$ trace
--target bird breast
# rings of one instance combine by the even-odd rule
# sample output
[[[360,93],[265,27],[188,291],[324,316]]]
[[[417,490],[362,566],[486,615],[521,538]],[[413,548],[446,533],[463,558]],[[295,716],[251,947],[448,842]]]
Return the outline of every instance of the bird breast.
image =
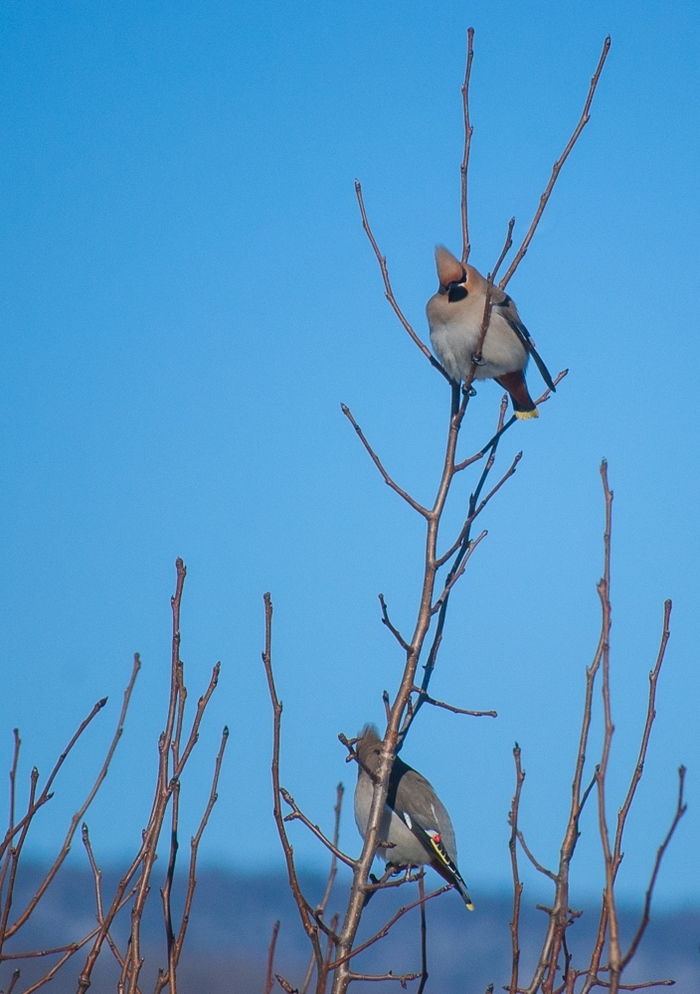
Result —
[[[458,382],[468,376],[471,368],[472,358],[480,340],[484,306],[484,296],[473,296],[457,302],[449,302],[446,295],[437,294],[428,302],[427,309],[431,340],[436,356],[452,379]],[[499,307],[493,306],[490,321],[482,350],[482,361],[476,368],[475,379],[493,378],[524,368],[527,362],[527,352],[516,335],[500,312]]]

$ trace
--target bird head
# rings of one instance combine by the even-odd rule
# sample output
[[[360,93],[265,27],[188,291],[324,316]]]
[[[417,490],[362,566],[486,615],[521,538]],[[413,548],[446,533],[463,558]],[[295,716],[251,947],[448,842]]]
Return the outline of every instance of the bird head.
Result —
[[[382,741],[375,725],[371,724],[366,724],[355,743],[355,747],[360,763],[359,769],[365,768],[372,773],[376,772],[379,766],[380,756]]]
[[[473,267],[464,264],[459,260],[444,246],[438,244],[435,253],[437,272],[440,284],[440,294],[446,294],[449,302],[453,303],[465,299],[469,294],[481,289],[484,282],[483,278]]]

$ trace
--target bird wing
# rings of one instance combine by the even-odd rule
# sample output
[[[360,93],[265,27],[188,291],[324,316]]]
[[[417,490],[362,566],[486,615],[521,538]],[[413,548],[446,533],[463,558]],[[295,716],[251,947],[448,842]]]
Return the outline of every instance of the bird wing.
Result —
[[[427,779],[397,757],[392,772],[387,803],[407,824],[404,813],[409,812],[412,822],[420,827],[423,833],[436,832],[442,837],[443,843],[452,859],[456,861],[457,853],[453,827],[447,811]],[[423,841],[420,835],[411,829],[418,839]],[[432,845],[427,848],[432,851]]]
[[[551,391],[556,391],[556,387],[546,366],[537,351],[529,332],[520,319],[512,300],[507,294],[503,293],[503,300],[494,301],[494,307],[507,323],[516,335],[526,350],[532,357],[546,384]]]
[[[464,881],[455,862],[450,856],[444,844],[440,833],[436,830],[431,829],[426,831],[407,811],[397,811],[397,813],[425,850],[432,855],[432,865],[440,874],[446,880],[457,888],[469,910],[474,910],[474,906]]]

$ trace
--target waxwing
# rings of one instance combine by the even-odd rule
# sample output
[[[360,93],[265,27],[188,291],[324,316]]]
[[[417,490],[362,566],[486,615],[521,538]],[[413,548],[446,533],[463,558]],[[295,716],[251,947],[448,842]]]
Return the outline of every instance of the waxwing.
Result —
[[[462,264],[445,246],[438,246],[435,251],[437,271],[440,285],[437,293],[428,301],[426,309],[432,346],[436,356],[452,380],[458,383],[469,376],[473,355],[479,344],[486,300],[487,282],[474,267]],[[510,394],[515,416],[522,419],[538,417],[538,412],[527,388],[523,371],[531,354],[548,388],[556,390],[552,379],[519,315],[513,300],[500,288],[493,286],[491,293],[492,305],[489,324],[475,376],[477,380],[492,378]]]
[[[457,853],[453,827],[448,813],[429,782],[418,772],[396,757],[392,768],[387,799],[379,830],[379,840],[390,845],[379,848],[377,854],[387,862],[387,868],[401,869],[416,866],[430,865],[448,882],[458,890],[469,910],[473,910],[473,904],[457,866]],[[354,745],[359,759],[358,778],[354,799],[354,810],[356,822],[361,835],[365,837],[372,800],[374,783],[372,777],[378,771],[382,743],[375,725],[367,724]]]

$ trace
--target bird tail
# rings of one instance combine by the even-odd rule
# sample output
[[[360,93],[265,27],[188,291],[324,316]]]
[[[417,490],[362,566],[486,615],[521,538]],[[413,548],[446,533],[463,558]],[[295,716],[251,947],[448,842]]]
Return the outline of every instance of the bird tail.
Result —
[[[520,419],[539,418],[539,413],[529,393],[522,369],[500,375],[495,381],[509,393],[516,418]]]
[[[458,871],[457,870],[454,875],[453,883],[463,899],[468,910],[472,911],[474,910],[474,906],[465,883]]]
[[[435,832],[426,832],[427,836],[434,854],[432,865],[442,877],[457,889],[465,903],[468,910],[473,911],[474,906],[464,881],[454,861],[447,852],[439,834]]]

